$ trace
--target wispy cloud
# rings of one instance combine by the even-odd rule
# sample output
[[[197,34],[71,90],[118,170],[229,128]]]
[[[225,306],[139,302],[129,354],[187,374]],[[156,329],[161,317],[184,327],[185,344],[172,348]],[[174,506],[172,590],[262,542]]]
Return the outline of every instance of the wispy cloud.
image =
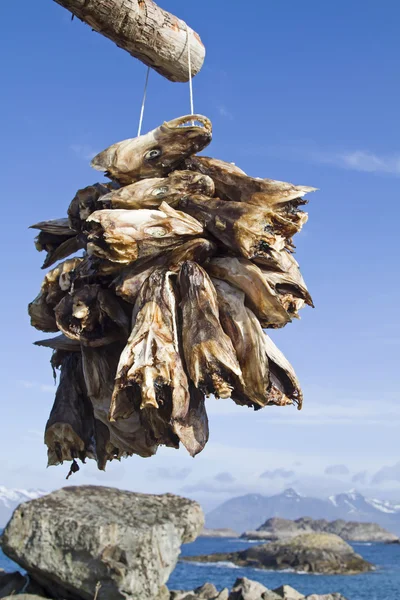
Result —
[[[364,149],[334,149],[322,148],[311,142],[298,141],[287,144],[276,146],[270,146],[263,149],[266,154],[273,157],[313,163],[330,165],[336,167],[355,171],[400,176],[400,153],[384,154],[380,154]]]
[[[45,393],[52,393],[54,394],[56,389],[54,385],[52,385],[42,384],[34,381],[20,380],[16,383],[21,387],[22,387],[26,389],[35,389]]]
[[[373,173],[386,173],[396,175],[400,175],[400,154],[390,155],[379,155],[363,150],[355,150],[353,151],[336,152],[314,151],[310,156],[317,162],[327,164],[331,164],[335,166],[352,170]]]
[[[184,468],[178,469],[174,468],[158,467],[150,470],[151,477],[165,479],[181,481],[187,479],[191,472],[191,468]]]
[[[260,476],[261,479],[289,479],[293,478],[296,474],[293,470],[289,470],[282,468],[276,468],[278,469],[264,471]]]
[[[70,146],[70,148],[76,155],[79,158],[86,161],[89,161],[99,152],[89,145],[85,144],[74,144]]]
[[[324,471],[325,475],[340,476],[346,476],[350,474],[350,470],[349,469],[346,465],[340,464],[338,465],[330,465],[326,467]]]
[[[372,480],[373,485],[380,484],[386,481],[400,481],[400,461],[395,464],[390,466],[385,466],[380,469],[374,476]]]
[[[218,108],[218,113],[219,111],[220,116],[229,120],[233,120],[234,118],[233,114],[228,110],[226,106],[222,105],[221,104]]]

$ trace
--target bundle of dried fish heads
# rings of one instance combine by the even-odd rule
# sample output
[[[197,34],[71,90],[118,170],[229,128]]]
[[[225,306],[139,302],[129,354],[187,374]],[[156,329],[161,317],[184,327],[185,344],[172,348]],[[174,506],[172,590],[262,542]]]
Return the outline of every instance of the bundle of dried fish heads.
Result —
[[[169,121],[147,134],[113,144],[95,157],[91,166],[104,173],[111,181],[92,184],[79,190],[67,208],[68,217],[35,223],[37,250],[47,252],[44,268],[59,263],[47,273],[37,297],[28,306],[33,327],[60,335],[36,344],[53,349],[52,367],[61,371],[56,397],[45,431],[49,465],[72,461],[71,472],[78,470],[77,460],[95,459],[100,470],[110,461],[133,455],[152,457],[160,445],[177,448],[182,444],[193,457],[205,447],[209,436],[206,402],[215,397],[257,410],[270,405],[302,405],[303,395],[293,368],[264,330],[282,328],[298,317],[300,309],[314,304],[293,254],[293,237],[307,221],[304,196],[316,188],[249,176],[233,163],[197,155],[212,141],[212,122],[200,115],[190,115]],[[67,258],[79,251],[79,257]]]

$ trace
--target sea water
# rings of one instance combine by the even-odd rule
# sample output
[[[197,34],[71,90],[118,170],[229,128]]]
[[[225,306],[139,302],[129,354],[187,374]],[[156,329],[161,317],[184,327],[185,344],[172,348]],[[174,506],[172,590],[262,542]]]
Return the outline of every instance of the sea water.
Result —
[[[169,580],[168,587],[172,589],[191,590],[202,585],[206,582],[214,583],[218,589],[231,588],[237,577],[245,577],[258,581],[271,590],[286,583],[305,595],[314,593],[321,594],[340,592],[349,600],[400,600],[400,544],[353,544],[353,546],[356,552],[360,554],[368,561],[377,566],[375,571],[359,575],[324,575],[304,574],[287,571],[268,571],[259,569],[238,567],[230,563],[189,563],[180,561]],[[242,550],[250,546],[253,542],[230,538],[200,538],[194,542],[182,546],[182,556],[188,556]],[[0,568],[11,571],[17,568],[0,550]]]

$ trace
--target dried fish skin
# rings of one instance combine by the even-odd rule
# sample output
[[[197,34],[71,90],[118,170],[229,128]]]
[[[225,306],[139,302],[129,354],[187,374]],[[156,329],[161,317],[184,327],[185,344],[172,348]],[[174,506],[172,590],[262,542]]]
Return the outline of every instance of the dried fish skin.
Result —
[[[80,343],[76,340],[72,340],[63,334],[58,335],[52,338],[41,340],[34,342],[35,346],[50,348],[56,351],[77,352],[81,352],[81,347]]]
[[[245,294],[237,288],[224,281],[212,278],[212,281],[217,293],[221,325],[231,340],[240,365],[244,384],[241,389],[235,390],[232,394],[232,398],[239,403],[249,404],[248,400],[261,407],[268,405],[268,390],[270,386],[269,375],[269,364],[265,349],[265,336],[259,321],[251,310],[245,306]]]
[[[118,185],[114,183],[107,183],[105,184],[99,183],[94,184],[78,190],[75,196],[68,207],[68,218],[69,226],[77,232],[81,232],[82,230],[83,224],[90,215],[97,210],[104,207],[98,202],[101,197],[108,194],[114,190],[118,189]]]
[[[136,454],[142,457],[149,457],[155,454],[157,450],[157,445],[153,443],[149,444],[146,434],[142,426],[139,413],[134,403],[134,394],[130,399],[133,403],[133,409],[128,418],[114,422],[110,422],[109,417],[111,402],[118,362],[123,346],[119,343],[97,348],[82,347],[82,359],[84,376],[89,398],[93,407],[95,418],[108,427],[110,438],[110,444],[115,450],[114,457],[119,458]]]
[[[221,398],[229,398],[233,390],[238,383],[243,383],[241,371],[231,340],[223,331],[219,318],[217,295],[210,278],[204,269],[193,261],[187,261],[182,265],[179,275],[179,285],[181,293],[181,331],[185,361],[191,379],[196,387],[200,389],[206,395],[213,394]]]
[[[269,363],[271,387],[269,394],[269,402],[280,406],[296,404],[299,410],[302,408],[303,398],[301,387],[295,372],[292,366],[283,354],[272,341],[270,337],[265,334],[264,339],[264,344]]]
[[[210,120],[200,114],[180,117],[164,123],[153,131],[133,139],[128,139],[114,144],[97,155],[91,162],[91,166],[97,170],[105,172],[108,177],[124,185],[129,184],[144,178],[163,177],[171,172],[186,158],[205,148],[210,142],[212,138],[212,126]]]
[[[72,272],[79,266],[82,258],[68,259],[47,273],[41,286],[41,290],[37,297],[28,306],[28,313],[31,319],[31,325],[37,329],[46,332],[57,332],[58,328],[56,322],[54,311],[55,307],[65,295],[70,288]]]
[[[252,178],[230,163],[204,156],[195,156],[186,160],[184,164],[187,169],[197,171],[211,177],[215,183],[217,196],[222,199],[237,202],[244,202],[262,207],[273,208],[285,203],[292,202],[294,206],[306,203],[302,198],[308,193],[318,190],[316,188],[267,179]]]
[[[175,273],[179,271],[182,263],[188,260],[193,260],[201,264],[205,262],[216,253],[217,247],[215,243],[204,238],[195,238],[184,243],[172,250],[165,252],[157,257],[138,261],[125,268],[113,282],[116,294],[128,302],[134,304],[142,286],[144,283],[156,269],[163,266]]]
[[[45,431],[45,443],[48,448],[48,466],[61,464],[65,461],[71,461],[78,458],[84,462],[86,458],[94,458],[96,450],[94,443],[94,419],[92,406],[87,396],[83,377],[81,356],[78,352],[65,353],[61,366],[60,382],[56,394],[55,400]]]
[[[282,305],[291,317],[298,318],[298,312],[306,304],[314,308],[312,299],[304,281],[299,271],[293,275],[289,272],[285,273],[261,269],[264,277],[270,287],[274,290]]]
[[[207,199],[203,197],[197,196],[189,198],[185,198],[179,202],[179,208],[196,218],[211,233],[230,250],[241,254],[248,259],[252,259],[263,254],[272,248],[279,251],[286,247],[287,240],[275,231],[273,221],[271,217],[271,210],[263,209],[243,203],[231,202],[215,199]]]
[[[198,236],[203,233],[203,227],[196,219],[180,211],[175,210],[166,203],[162,203],[159,210],[142,209],[138,210],[104,210],[93,213],[86,222],[89,231],[88,238],[88,253],[122,264],[128,264],[142,257],[160,254],[166,249],[179,245],[185,238]]]
[[[189,409],[186,417],[182,420],[174,422],[173,429],[180,441],[193,458],[202,451],[208,442],[209,436],[209,427],[207,414],[205,404],[205,395],[190,382],[189,390],[190,392],[190,400]]]
[[[210,197],[214,195],[215,191],[215,187],[212,179],[208,176],[190,171],[175,171],[165,178],[156,178],[144,179],[107,194],[100,199],[101,208],[108,209],[157,209],[163,201],[173,206],[183,197],[189,195],[199,194]]]
[[[97,347],[109,344],[118,340],[126,340],[129,332],[129,320],[120,302],[111,291],[102,289],[100,285],[85,285],[64,297],[55,308],[56,323],[60,331],[70,338],[78,341],[85,346]]]
[[[282,305],[279,296],[268,282],[260,268],[247,259],[234,257],[214,257],[207,266],[208,273],[217,278],[226,281],[242,291],[245,295],[247,304],[255,314],[260,321],[263,328],[278,328],[282,327],[291,321],[291,317]]]
[[[113,400],[118,395],[119,391],[133,384],[140,386],[142,400],[141,409],[148,407],[159,408],[161,388],[170,388],[172,405],[171,419],[183,419],[187,414],[190,399],[188,381],[182,361],[177,328],[177,309],[175,291],[172,283],[171,274],[167,269],[159,268],[151,274],[141,288],[135,304],[132,320],[134,324],[133,329],[126,346],[121,355],[117,371]]]
[[[42,270],[46,268],[76,252],[84,247],[84,241],[78,236],[76,231],[70,228],[68,219],[64,218],[40,222],[31,226],[32,229],[39,229],[40,233],[35,239],[35,247],[40,252],[44,250],[48,253],[42,266]]]

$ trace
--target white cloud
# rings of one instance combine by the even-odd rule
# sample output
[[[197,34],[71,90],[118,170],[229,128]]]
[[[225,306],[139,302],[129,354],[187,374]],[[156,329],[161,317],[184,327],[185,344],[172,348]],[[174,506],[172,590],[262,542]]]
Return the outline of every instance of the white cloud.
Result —
[[[229,120],[233,120],[234,119],[233,115],[224,105],[220,105],[218,108],[219,115]]]
[[[21,387],[22,387],[26,389],[37,389],[42,392],[46,393],[50,393],[54,394],[56,390],[56,385],[52,385],[42,384],[34,381],[20,380],[16,383]]]
[[[85,144],[74,144],[70,146],[70,148],[76,155],[79,158],[86,161],[89,161],[99,152],[89,145]]]
[[[379,154],[363,149],[328,149],[319,147],[312,143],[308,142],[297,141],[283,146],[271,146],[263,149],[267,154],[274,157],[314,163],[330,165],[341,168],[355,171],[373,173],[383,173],[400,176],[400,153],[383,154]]]
[[[333,152],[315,151],[312,155],[316,162],[324,163],[352,170],[373,173],[384,173],[400,175],[400,154],[390,155],[378,155],[368,151],[358,150],[353,151]]]
[[[371,482],[376,485],[382,483],[386,481],[394,481],[400,482],[400,461],[395,464],[396,465],[390,466],[385,466],[380,469],[374,476]]]

